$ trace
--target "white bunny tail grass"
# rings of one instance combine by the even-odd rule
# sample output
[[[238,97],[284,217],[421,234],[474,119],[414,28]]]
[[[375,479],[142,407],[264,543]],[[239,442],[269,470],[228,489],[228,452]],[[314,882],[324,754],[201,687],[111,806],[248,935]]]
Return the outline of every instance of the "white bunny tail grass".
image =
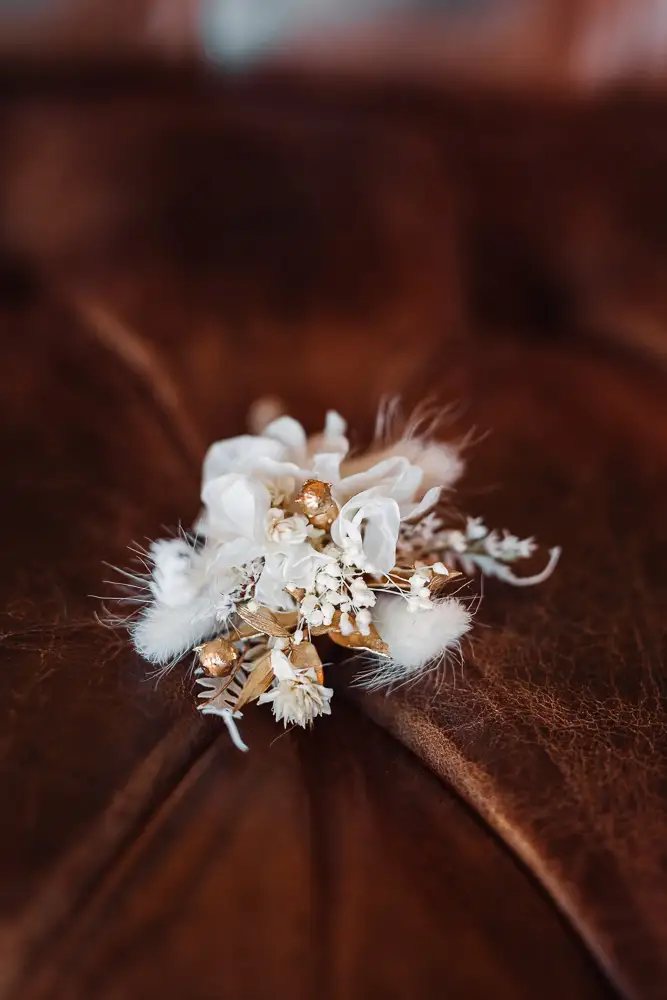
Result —
[[[364,672],[359,679],[362,686],[372,690],[395,685],[415,678],[431,664],[437,665],[448,654],[459,650],[461,637],[471,628],[472,614],[458,599],[451,597],[436,603],[429,609],[412,612],[403,597],[395,595],[380,595],[373,610],[373,621],[381,638],[386,642],[389,648],[390,658],[376,660],[372,667]]]
[[[187,603],[175,606],[156,601],[147,606],[130,626],[131,637],[137,652],[151,663],[164,666],[174,664],[194,647],[213,636],[218,626],[215,608],[207,597],[199,597]]]

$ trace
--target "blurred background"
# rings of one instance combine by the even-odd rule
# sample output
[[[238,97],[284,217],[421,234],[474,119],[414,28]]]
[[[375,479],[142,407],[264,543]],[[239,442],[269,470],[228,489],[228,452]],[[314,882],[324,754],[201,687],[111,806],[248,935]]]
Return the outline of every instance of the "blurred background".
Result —
[[[206,301],[202,271],[217,270],[215,309],[246,310],[248,289],[274,318],[317,310],[328,315],[394,312],[404,317],[404,330],[426,325],[448,335],[499,328],[551,335],[566,332],[611,337],[662,357],[667,349],[663,266],[667,257],[666,136],[667,0],[116,0],[1,0],[1,53],[0,252],[7,295],[38,272],[63,283],[112,293],[121,312],[133,311],[120,292],[131,261],[143,268],[145,289],[158,265],[153,248],[160,246],[161,266],[199,284],[196,301]]]

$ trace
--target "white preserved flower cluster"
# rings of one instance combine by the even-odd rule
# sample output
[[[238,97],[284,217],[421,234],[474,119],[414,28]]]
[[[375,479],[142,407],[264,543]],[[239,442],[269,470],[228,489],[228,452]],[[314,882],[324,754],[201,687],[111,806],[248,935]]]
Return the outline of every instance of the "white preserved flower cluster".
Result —
[[[471,575],[477,570],[518,584],[539,582],[553,570],[559,552],[553,549],[547,569],[533,577],[516,577],[510,566],[535,554],[535,540],[489,530],[480,518],[467,518],[464,530],[446,525],[435,509],[443,489],[450,490],[464,467],[456,447],[424,439],[414,430],[365,454],[350,457],[344,419],[329,411],[323,431],[309,438],[300,424],[286,415],[275,418],[258,433],[215,442],[204,459],[201,493],[202,510],[191,534],[157,541],[144,554],[150,573],[145,577],[129,574],[140,606],[129,625],[136,648],[147,660],[167,668],[190,650],[199,650],[200,710],[222,716],[236,745],[244,747],[235,722],[248,701],[271,705],[275,717],[286,725],[306,726],[329,712],[333,690],[323,684],[322,664],[311,639],[324,633],[344,647],[369,651],[378,657],[371,686],[391,683],[443,658],[470,626],[470,614],[456,597],[441,598],[441,588],[456,567]],[[386,416],[378,423],[384,434],[388,422]]]
[[[465,530],[446,528],[441,515],[430,513],[418,523],[402,525],[397,550],[399,558],[407,554],[409,559],[416,552],[421,558],[432,561],[437,558],[452,569],[459,566],[470,576],[477,571],[489,576],[495,576],[508,583],[518,586],[534,585],[541,582],[551,575],[560,555],[560,548],[551,549],[548,563],[542,571],[533,575],[517,576],[509,566],[517,562],[531,559],[537,551],[537,544],[532,537],[522,539],[506,531],[500,532],[488,528],[481,517],[470,517],[466,519]]]

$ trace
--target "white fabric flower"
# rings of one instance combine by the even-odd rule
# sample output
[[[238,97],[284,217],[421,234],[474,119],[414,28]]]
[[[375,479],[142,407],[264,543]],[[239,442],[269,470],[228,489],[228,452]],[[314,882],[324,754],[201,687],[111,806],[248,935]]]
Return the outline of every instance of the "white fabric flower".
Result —
[[[342,509],[332,528],[332,539],[343,551],[347,565],[372,572],[387,573],[394,567],[400,521],[421,515],[438,501],[440,488],[431,484],[426,467],[412,462],[407,455],[395,453],[379,461],[363,464],[346,462],[348,447],[345,423],[337,413],[329,412],[323,433],[308,439],[301,424],[286,415],[271,422],[260,436],[247,435],[213,444],[204,461],[202,497],[205,509],[198,527],[205,534],[225,543],[219,557],[227,565],[237,565],[267,554],[265,532],[268,514],[268,540],[283,552],[286,544],[306,543],[307,531],[303,522],[270,514],[276,504],[290,499],[307,478],[331,482],[333,496]],[[262,589],[265,594],[277,594],[285,566],[274,559],[267,570]]]
[[[233,472],[223,474],[207,481],[202,489],[202,500],[207,511],[200,528],[208,537],[219,543],[218,560],[221,565],[239,566],[263,555],[266,542],[266,522],[271,503],[270,492],[264,484],[244,473]]]
[[[308,537],[309,522],[303,515],[295,514],[287,516],[283,510],[275,508],[270,508],[267,518],[267,533],[270,540],[280,546],[290,546],[300,544],[306,541]]]
[[[210,480],[229,473],[243,473],[264,483],[275,493],[293,494],[305,480],[313,478],[334,482],[340,478],[340,464],[347,454],[349,446],[345,436],[346,424],[339,414],[331,411],[327,414],[324,432],[308,439],[302,425],[291,417],[283,416],[270,423],[259,436],[245,435],[216,443],[209,448],[203,466],[203,488]]]
[[[256,586],[255,599],[261,604],[278,609],[290,609],[293,605],[293,600],[287,591],[287,587],[302,589],[311,592],[315,587],[315,579],[319,571],[327,564],[329,557],[313,548],[308,542],[286,546],[284,550],[267,546],[264,566]]]

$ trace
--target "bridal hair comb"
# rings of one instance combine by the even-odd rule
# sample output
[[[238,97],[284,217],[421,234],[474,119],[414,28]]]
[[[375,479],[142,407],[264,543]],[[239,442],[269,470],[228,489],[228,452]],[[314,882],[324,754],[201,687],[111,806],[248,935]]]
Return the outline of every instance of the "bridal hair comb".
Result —
[[[551,575],[561,552],[553,548],[544,571],[534,576],[517,576],[515,565],[534,556],[535,541],[488,529],[480,517],[452,525],[442,512],[441,497],[450,492],[464,469],[459,447],[433,440],[437,420],[416,416],[399,435],[391,432],[396,423],[395,405],[381,408],[374,447],[361,455],[350,455],[344,419],[330,410],[321,433],[308,438],[301,424],[287,415],[263,420],[268,404],[254,406],[255,433],[221,441],[210,446],[203,465],[201,514],[191,531],[154,542],[140,553],[145,573],[123,571],[122,600],[138,604],[126,623],[138,653],[165,671],[187,654],[196,654],[199,711],[222,717],[236,746],[246,751],[236,723],[249,703],[269,704],[277,721],[305,727],[329,712],[333,691],[325,685],[323,663],[314,640],[325,637],[359,657],[364,667],[358,681],[373,690],[409,680],[444,662],[471,626],[471,610],[450,591],[451,583],[480,572],[515,585],[537,584]]]

